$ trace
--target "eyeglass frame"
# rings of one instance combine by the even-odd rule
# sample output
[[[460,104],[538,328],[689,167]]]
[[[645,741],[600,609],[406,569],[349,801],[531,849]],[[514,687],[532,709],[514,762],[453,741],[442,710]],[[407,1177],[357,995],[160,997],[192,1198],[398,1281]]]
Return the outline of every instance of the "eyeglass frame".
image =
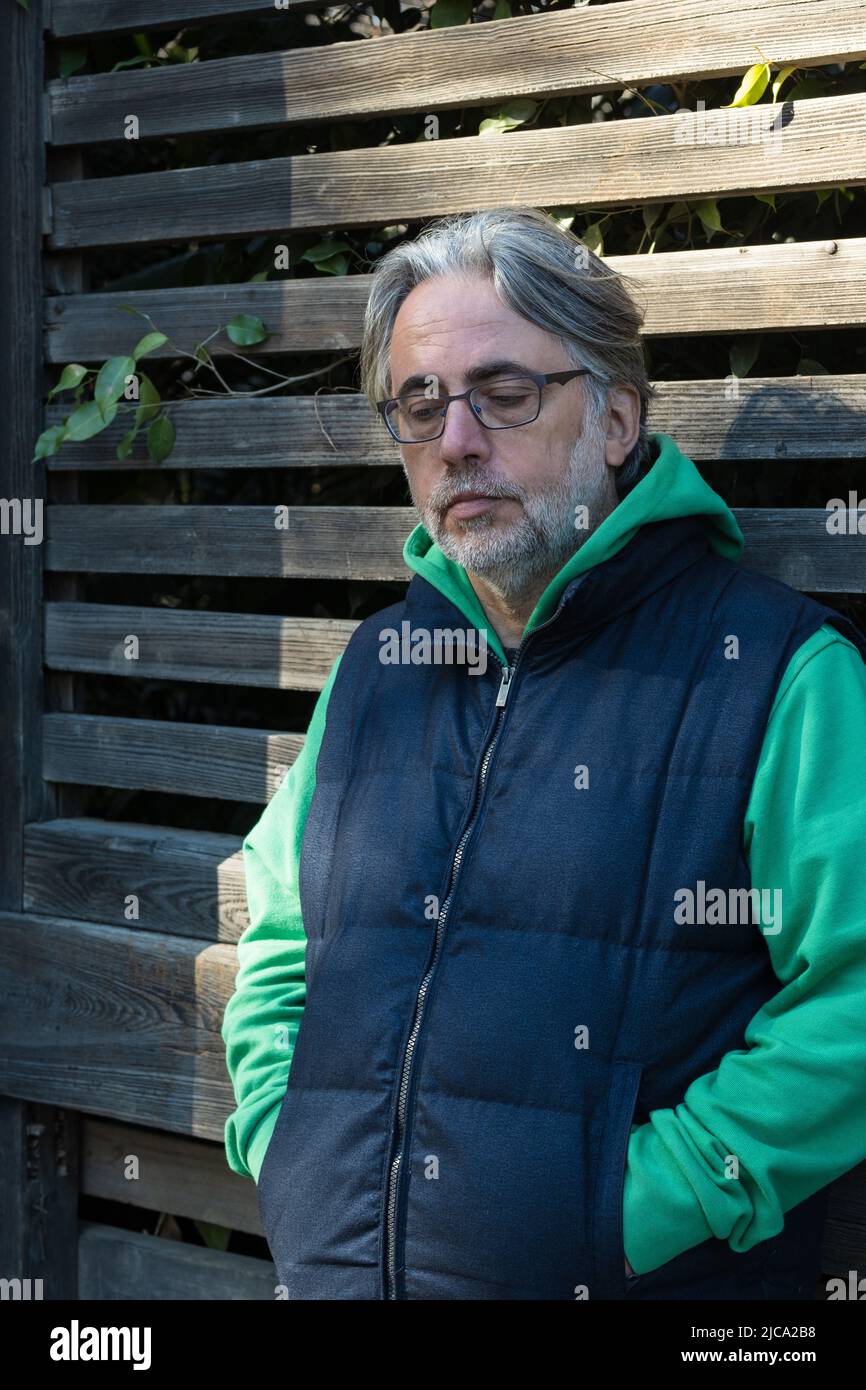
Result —
[[[522,377],[533,381],[538,388],[538,409],[530,419],[511,425],[489,425],[473,410],[473,417],[488,429],[499,429],[518,428],[535,421],[540,414],[542,403],[542,387],[549,384],[564,384],[577,376],[592,374],[588,367],[549,373],[535,373],[530,371],[512,372],[510,376],[499,375],[496,380],[506,380]],[[406,397],[392,397],[376,402],[376,410],[382,417],[391,437],[401,444],[418,444],[432,442],[444,433],[447,410],[452,402],[463,400],[472,408],[469,398],[473,392],[481,388],[485,383],[479,382],[460,394],[436,393],[435,398],[445,401],[442,413],[442,426],[438,433],[423,439],[403,440],[397,437],[388,420],[386,412],[387,406]],[[426,394],[420,392],[408,394]]]

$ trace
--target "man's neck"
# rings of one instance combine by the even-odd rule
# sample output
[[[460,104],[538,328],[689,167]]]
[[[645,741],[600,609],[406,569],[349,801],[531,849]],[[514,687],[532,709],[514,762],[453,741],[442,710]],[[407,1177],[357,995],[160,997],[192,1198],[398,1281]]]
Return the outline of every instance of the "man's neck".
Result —
[[[561,566],[557,566],[552,571],[541,576],[524,592],[516,596],[506,596],[490,586],[483,577],[467,570],[467,575],[491,625],[494,629],[504,647],[516,647],[522,639],[526,626],[539,598]]]

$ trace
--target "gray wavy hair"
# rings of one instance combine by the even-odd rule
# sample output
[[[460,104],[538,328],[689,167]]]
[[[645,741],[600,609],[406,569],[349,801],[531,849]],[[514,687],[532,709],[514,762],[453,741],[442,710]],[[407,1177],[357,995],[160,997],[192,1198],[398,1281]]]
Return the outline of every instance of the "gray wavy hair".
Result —
[[[391,392],[390,345],[395,319],[402,303],[416,285],[437,276],[476,274],[490,278],[499,296],[513,311],[557,337],[573,366],[587,367],[592,374],[584,377],[594,420],[600,419],[612,387],[631,385],[640,395],[639,438],[614,477],[620,499],[629,492],[653,460],[647,420],[648,405],[658,392],[648,379],[641,334],[643,316],[626,287],[628,277],[614,271],[572,233],[539,208],[521,206],[450,215],[431,223],[416,239],[396,245],[375,264],[366,308],[359,362],[362,392],[373,406]]]

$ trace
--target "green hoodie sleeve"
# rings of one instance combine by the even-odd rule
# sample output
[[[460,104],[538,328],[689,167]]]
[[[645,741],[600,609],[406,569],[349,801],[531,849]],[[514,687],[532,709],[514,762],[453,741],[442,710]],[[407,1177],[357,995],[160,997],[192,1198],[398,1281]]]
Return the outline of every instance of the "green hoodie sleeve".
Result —
[[[250,920],[237,945],[238,965],[234,991],[224,1012],[221,1034],[226,1047],[226,1063],[238,1106],[225,1122],[225,1147],[228,1164],[238,1174],[258,1177],[287,1086],[291,1058],[306,998],[304,966],[306,943],[300,908],[298,874],[304,828],[315,785],[315,770],[325,722],[328,700],[342,654],[336,659],[314,709],[302,749],[259,819],[243,841],[242,849]]]
[[[781,682],[770,715],[744,822],[744,843],[754,886],[782,889],[782,931],[764,935],[780,988],[752,1018],[745,1032],[746,1049],[727,1052],[715,1071],[695,1078],[676,1107],[652,1111],[647,1122],[631,1129],[623,1195],[623,1246],[635,1273],[646,1274],[713,1236],[726,1240],[733,1250],[745,1251],[782,1230],[785,1212],[866,1159],[866,1035],[862,1026],[866,1001],[866,874],[862,873],[866,823],[866,665],[856,647],[826,624],[796,652]],[[725,1177],[725,1155],[739,1158],[739,1178]]]

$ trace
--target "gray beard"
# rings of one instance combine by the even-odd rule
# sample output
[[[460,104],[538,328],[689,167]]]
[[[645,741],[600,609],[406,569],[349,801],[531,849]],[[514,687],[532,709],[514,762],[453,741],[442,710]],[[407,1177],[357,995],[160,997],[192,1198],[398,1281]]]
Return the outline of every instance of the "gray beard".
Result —
[[[546,584],[584,543],[616,503],[616,495],[604,461],[605,436],[599,420],[585,421],[582,435],[576,440],[565,474],[542,493],[529,493],[511,480],[490,473],[450,474],[432,492],[424,508],[415,507],[425,528],[450,560],[482,578],[507,606],[516,608],[543,579]],[[517,497],[523,508],[518,518],[507,526],[497,525],[490,511],[459,522],[460,533],[457,537],[440,522],[443,503],[447,505],[458,491],[474,488],[494,496]],[[584,505],[589,513],[585,528],[575,527],[576,508]]]

